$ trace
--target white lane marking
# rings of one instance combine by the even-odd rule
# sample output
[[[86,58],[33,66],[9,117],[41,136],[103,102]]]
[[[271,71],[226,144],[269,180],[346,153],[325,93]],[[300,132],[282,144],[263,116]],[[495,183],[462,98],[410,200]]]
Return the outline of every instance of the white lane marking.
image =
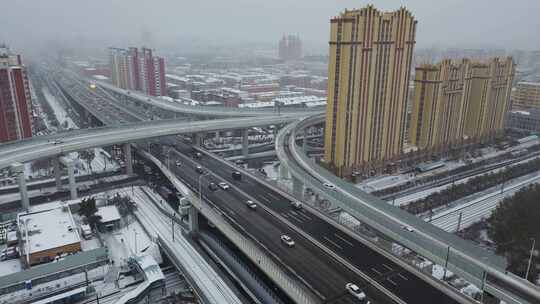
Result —
[[[379,275],[381,275],[383,274],[376,269],[372,267],[371,270]]]
[[[260,199],[261,199],[268,203],[271,203],[269,199],[263,196],[261,196]]]
[[[382,266],[386,268],[390,271],[394,270],[392,269],[394,268],[392,268],[387,265],[383,263],[382,262]]]
[[[397,275],[399,276],[399,277],[406,281],[408,281],[408,278],[401,274],[401,273]]]
[[[388,279],[386,280],[395,286],[397,286],[397,283],[391,280],[392,279]]]
[[[339,245],[337,244],[333,241],[325,236],[323,236],[324,239],[328,241],[328,242],[332,244],[336,247],[340,249],[344,249]]]
[[[293,219],[294,219],[300,223],[304,223],[304,221],[296,216],[297,215],[292,214],[289,216]]]
[[[298,212],[298,215],[301,216],[307,220],[310,221],[312,220],[312,218],[308,216],[304,213],[302,212]]]
[[[354,244],[350,242],[338,234],[336,233],[333,234],[338,238],[352,247],[354,247]]]
[[[280,200],[280,198],[269,192],[267,194],[275,200]]]

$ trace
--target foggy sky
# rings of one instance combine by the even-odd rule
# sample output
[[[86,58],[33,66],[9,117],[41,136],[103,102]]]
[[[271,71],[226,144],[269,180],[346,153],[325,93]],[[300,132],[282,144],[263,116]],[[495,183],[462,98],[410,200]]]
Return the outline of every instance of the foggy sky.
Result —
[[[320,45],[323,53],[329,36],[329,19],[346,8],[358,8],[370,3],[383,10],[395,10],[404,4],[418,19],[417,47],[461,47],[466,48],[503,47],[507,49],[540,49],[540,20],[537,16],[540,9],[540,0],[412,0],[407,1],[389,0],[369,1],[353,0],[155,0],[0,0],[3,11],[0,18],[0,41],[19,47],[42,46],[53,41],[68,41],[72,43],[94,44],[98,47],[135,45],[144,40],[153,42],[154,46],[180,44],[184,40],[194,39],[210,42],[216,45],[244,42],[257,42],[276,43],[283,33],[298,33],[307,44]]]

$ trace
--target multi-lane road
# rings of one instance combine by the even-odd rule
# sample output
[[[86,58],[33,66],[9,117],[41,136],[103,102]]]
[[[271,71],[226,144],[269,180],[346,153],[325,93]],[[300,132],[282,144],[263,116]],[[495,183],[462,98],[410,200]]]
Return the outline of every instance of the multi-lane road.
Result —
[[[290,208],[290,199],[280,192],[270,189],[257,180],[245,176],[244,182],[234,183],[231,177],[231,168],[223,162],[206,156],[202,164],[213,172],[208,178],[203,178],[203,188],[208,199],[234,219],[239,226],[267,248],[290,268],[328,303],[354,303],[354,299],[345,292],[345,283],[353,282],[362,287],[375,303],[392,303],[387,297],[373,286],[378,285],[389,290],[405,303],[458,303],[442,292],[410,273],[312,213],[304,210],[297,211]],[[195,171],[195,164],[182,155],[171,154],[173,164],[178,160],[186,165],[174,169],[176,174],[196,191],[198,187],[198,175]],[[234,186],[228,191],[219,190],[215,192],[207,191],[207,184],[212,180],[218,181],[224,179]],[[289,234],[297,243],[294,249],[283,245],[279,238],[283,234]],[[245,206],[246,199],[251,199],[257,202],[261,208],[254,212]],[[183,153],[190,153],[190,147],[180,147]],[[362,270],[363,276],[358,274],[358,270]],[[193,125],[209,122],[197,122]]]
[[[370,295],[377,297],[380,293],[348,267],[344,267],[345,263],[369,276],[376,282],[407,303],[459,303],[445,294],[358,241],[305,208],[301,211],[291,208],[291,199],[280,192],[272,189],[244,173],[242,181],[235,181],[230,174],[236,169],[231,165],[207,155],[200,161],[191,158],[192,148],[179,143],[178,148],[181,153],[169,153],[171,157],[170,163],[180,162],[181,166],[171,168],[183,181],[197,190],[199,174],[195,170],[196,163],[211,170],[211,176],[202,178],[203,193],[220,208],[236,220],[251,234],[285,261],[315,289],[326,295],[327,300],[336,299],[340,303],[347,298],[344,287],[346,283],[351,281],[365,287]],[[208,183],[224,181],[233,186],[227,191],[220,190],[213,192],[207,188]],[[296,248],[288,248],[281,243],[279,238],[283,233],[291,236],[297,243]],[[259,204],[258,210],[254,211],[246,207],[245,202],[248,198]],[[330,250],[332,255],[319,248],[312,240]],[[305,233],[311,240],[307,239],[304,235],[291,228],[291,224]],[[339,263],[333,255],[339,256]]]

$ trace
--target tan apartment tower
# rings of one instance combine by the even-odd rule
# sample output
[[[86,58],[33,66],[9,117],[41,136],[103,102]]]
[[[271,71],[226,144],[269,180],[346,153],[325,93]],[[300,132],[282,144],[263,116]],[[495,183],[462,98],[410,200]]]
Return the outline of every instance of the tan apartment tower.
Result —
[[[504,118],[509,106],[509,100],[514,70],[514,65],[511,58],[504,59],[494,58],[486,62],[472,62],[468,58],[456,63],[446,59],[435,65],[424,64],[416,68],[411,119],[409,129],[409,142],[421,149],[432,149],[444,151],[466,139],[477,141],[483,141],[503,130],[504,126]]]
[[[465,99],[467,103],[466,120],[464,133],[468,137],[476,140],[483,141],[503,131],[505,116],[510,106],[510,99],[512,87],[512,83],[515,72],[515,65],[511,56],[503,59],[499,58],[493,58],[485,63],[471,63],[471,66],[466,76],[467,81],[464,89]]]
[[[407,96],[417,22],[412,14],[404,8],[391,12],[380,12],[371,5],[357,10],[347,10],[331,20],[331,29],[329,47],[328,98],[325,133],[325,152],[324,161],[340,176],[346,175],[352,170],[382,163],[401,154],[404,140]]]
[[[409,143],[421,149],[432,148],[440,148],[444,149],[453,143],[463,140],[466,114],[466,103],[464,97],[465,78],[470,64],[470,60],[464,59],[458,63],[454,63],[450,60],[444,60],[436,65],[428,64],[421,65],[415,69],[414,90],[412,104],[411,120],[409,127]]]

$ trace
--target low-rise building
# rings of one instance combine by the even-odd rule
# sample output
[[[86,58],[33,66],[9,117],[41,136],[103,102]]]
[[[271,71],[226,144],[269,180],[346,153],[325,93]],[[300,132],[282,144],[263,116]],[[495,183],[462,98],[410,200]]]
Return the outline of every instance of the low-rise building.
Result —
[[[533,107],[536,108],[540,108],[540,82],[519,82],[516,87],[512,94],[512,98],[513,106],[519,108],[529,108]]]
[[[534,108],[530,108],[526,110],[515,110],[508,112],[507,117],[507,127],[516,130],[521,130],[533,132],[537,132],[540,131],[540,109]]]
[[[102,227],[108,230],[112,230],[118,228],[120,223],[121,217],[120,215],[117,207],[113,205],[108,205],[110,206],[105,206],[99,207],[97,213],[96,211],[96,215],[101,217],[100,224],[101,222],[100,227]]]
[[[18,224],[21,242],[20,241],[21,259],[28,265],[35,265],[52,261],[66,254],[71,254],[81,251],[81,240],[70,210],[68,206],[63,206],[51,209],[28,213],[20,213],[17,218]]]

